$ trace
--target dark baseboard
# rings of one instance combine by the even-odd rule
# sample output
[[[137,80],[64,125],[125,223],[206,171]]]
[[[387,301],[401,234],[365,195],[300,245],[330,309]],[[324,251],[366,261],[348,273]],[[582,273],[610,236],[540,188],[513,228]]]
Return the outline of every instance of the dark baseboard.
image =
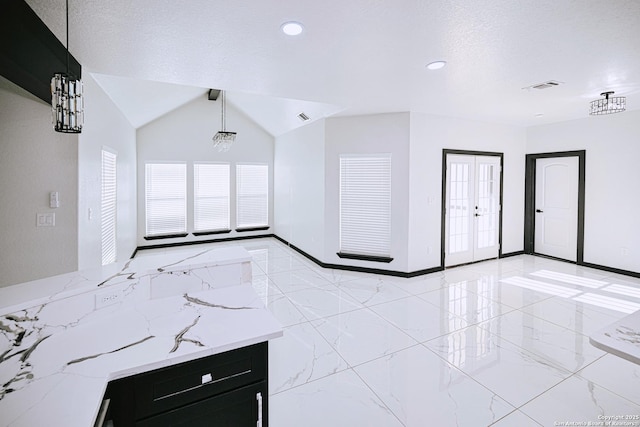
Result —
[[[640,272],[637,272],[626,270],[595,264],[583,262],[579,265],[586,267],[592,268],[605,271],[622,275],[629,276],[637,278],[640,278]]]
[[[499,258],[506,258],[516,256],[525,254],[524,253],[524,251],[516,251],[514,252],[504,253],[500,254]]]
[[[402,272],[393,270],[389,270],[347,265],[325,263],[321,261],[280,237],[274,234],[273,237],[310,260],[319,266],[323,268],[347,271],[351,271],[385,275],[397,277],[410,278],[435,272],[442,271],[442,267],[437,267],[411,272]]]
[[[265,235],[247,236],[240,236],[218,239],[204,240],[143,246],[138,246],[131,255],[133,259],[140,250],[184,246],[210,243],[223,242],[261,238],[267,238],[272,237],[294,250],[319,266],[323,268],[347,271],[352,271],[384,275],[397,277],[410,278],[437,272],[445,270],[441,266],[410,272],[404,272],[364,267],[335,264],[325,263],[316,258],[282,238],[274,234],[263,234]],[[601,265],[583,262],[578,265],[623,275],[640,278],[640,273]],[[517,251],[504,254],[501,254],[499,258],[506,258],[525,254],[524,251]],[[549,257],[537,254],[530,255],[553,259],[569,263],[577,264],[577,263],[552,257]]]
[[[258,238],[276,237],[272,234],[267,234],[263,235],[240,236],[225,238],[215,239],[201,240],[160,244],[140,246],[136,248],[130,258],[134,258],[138,251],[142,250],[151,249],[155,249],[172,247],[187,246],[193,245],[210,243],[225,242],[239,240],[244,240]]]

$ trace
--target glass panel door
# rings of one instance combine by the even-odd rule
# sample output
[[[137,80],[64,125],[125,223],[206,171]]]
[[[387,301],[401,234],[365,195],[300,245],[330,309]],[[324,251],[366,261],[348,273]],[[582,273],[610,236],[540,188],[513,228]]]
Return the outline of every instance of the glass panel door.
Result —
[[[483,156],[448,154],[446,160],[447,169],[446,174],[445,249],[445,266],[452,266],[497,257],[499,250],[500,177],[500,156]]]

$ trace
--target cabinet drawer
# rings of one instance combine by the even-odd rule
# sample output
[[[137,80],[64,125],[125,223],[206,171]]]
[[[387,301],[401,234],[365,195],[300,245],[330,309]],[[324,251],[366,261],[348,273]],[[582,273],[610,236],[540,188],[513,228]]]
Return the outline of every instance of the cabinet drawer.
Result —
[[[238,349],[139,375],[134,378],[133,386],[135,391],[135,419],[140,419],[176,408],[250,384],[265,380],[267,376],[267,342]]]
[[[213,397],[142,420],[136,423],[136,427],[207,427],[214,426],[237,427],[254,427],[259,426],[268,427],[267,400],[267,386],[265,381]]]

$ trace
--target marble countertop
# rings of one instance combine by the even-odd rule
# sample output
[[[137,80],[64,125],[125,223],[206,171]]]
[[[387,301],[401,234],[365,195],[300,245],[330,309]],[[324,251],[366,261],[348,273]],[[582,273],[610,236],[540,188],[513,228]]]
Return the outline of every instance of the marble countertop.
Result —
[[[283,335],[281,327],[264,306],[250,284],[220,287],[210,285],[209,264],[219,262],[199,259],[163,259],[161,264],[156,263],[160,258],[150,258],[129,264],[107,278],[97,275],[88,279],[85,273],[70,274],[66,279],[84,277],[84,286],[61,287],[54,298],[38,296],[33,300],[18,302],[16,297],[0,316],[0,426],[38,426],[61,425],[68,427],[93,425],[108,381],[269,340]],[[119,295],[114,304],[96,307],[96,294],[114,292]],[[244,255],[234,261],[243,263]],[[13,289],[13,295],[19,295],[20,291]],[[7,308],[23,307],[9,312]],[[147,269],[154,262],[157,267]]]
[[[143,275],[161,272],[171,272],[202,267],[221,266],[251,261],[251,255],[242,247],[230,246],[222,248],[204,249],[195,251],[191,248],[185,249],[176,248],[170,251],[150,254],[146,251],[139,251],[136,257],[125,262],[120,262],[101,267],[72,272],[6,287],[0,288],[0,315],[22,309],[25,304],[37,305],[59,299],[65,298],[86,292],[92,292],[111,285],[133,280]]]
[[[640,311],[636,311],[620,320],[598,331],[590,336],[590,342],[596,347],[630,361],[640,365]]]

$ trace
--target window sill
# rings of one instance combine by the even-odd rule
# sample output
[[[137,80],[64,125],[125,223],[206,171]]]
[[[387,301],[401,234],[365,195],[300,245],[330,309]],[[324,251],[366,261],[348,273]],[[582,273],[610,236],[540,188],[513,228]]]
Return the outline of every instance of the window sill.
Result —
[[[394,259],[389,257],[376,256],[356,254],[343,253],[339,252],[337,254],[340,258],[360,260],[376,262],[389,263]]]
[[[180,238],[187,237],[189,233],[177,233],[177,234],[157,235],[148,236],[144,236],[145,241],[146,240],[156,240],[174,238]]]
[[[236,228],[235,230],[236,232],[240,232],[257,231],[262,231],[267,230],[271,227],[267,226],[258,226],[260,227],[256,227]]]
[[[193,232],[192,234],[195,236],[214,235],[217,234],[226,234],[231,232],[231,229],[224,229],[222,230],[217,230],[205,231]]]

